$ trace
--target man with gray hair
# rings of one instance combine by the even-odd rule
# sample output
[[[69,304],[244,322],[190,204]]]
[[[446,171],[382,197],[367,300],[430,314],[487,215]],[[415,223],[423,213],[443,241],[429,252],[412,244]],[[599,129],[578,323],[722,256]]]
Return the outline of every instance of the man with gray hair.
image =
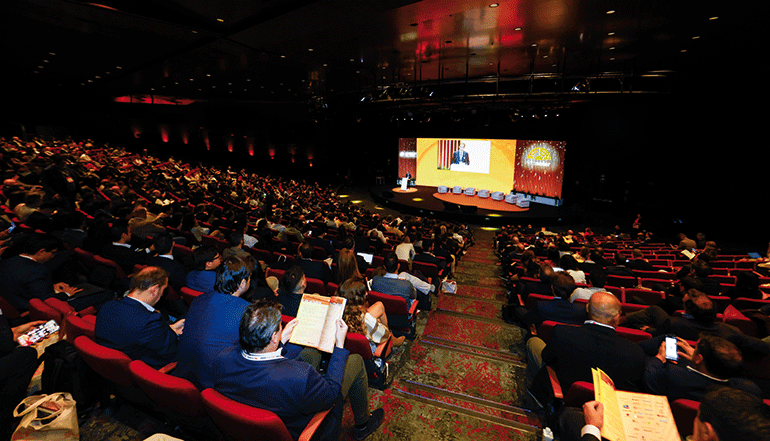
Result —
[[[215,359],[213,367],[215,381],[214,388],[223,394],[239,402],[274,412],[282,419],[293,438],[297,439],[302,431],[316,413],[333,408],[326,418],[322,440],[338,440],[344,397],[349,397],[356,425],[353,431],[354,440],[362,440],[375,431],[382,422],[384,411],[380,408],[369,414],[366,375],[360,355],[350,355],[344,346],[348,328],[343,320],[337,319],[335,326],[335,345],[325,375],[318,374],[314,366],[298,359],[303,348],[287,342],[299,319],[293,320],[283,327],[281,321],[281,306],[273,302],[262,300],[246,308],[241,319],[239,329],[239,345],[222,351]]]

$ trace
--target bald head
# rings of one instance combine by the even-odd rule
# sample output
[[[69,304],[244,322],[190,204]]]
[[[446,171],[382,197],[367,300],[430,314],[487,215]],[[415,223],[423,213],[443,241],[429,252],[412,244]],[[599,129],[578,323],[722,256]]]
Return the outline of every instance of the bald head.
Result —
[[[595,292],[589,300],[587,310],[589,318],[597,322],[615,327],[617,326],[621,311],[621,305],[619,300],[613,294],[605,292]]]

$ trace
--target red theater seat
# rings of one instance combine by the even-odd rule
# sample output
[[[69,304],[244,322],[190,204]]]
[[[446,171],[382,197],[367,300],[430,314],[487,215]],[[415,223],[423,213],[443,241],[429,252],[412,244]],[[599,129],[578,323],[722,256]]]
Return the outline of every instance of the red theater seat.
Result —
[[[223,433],[237,441],[252,441],[256,439],[261,439],[275,441],[293,441],[287,429],[279,417],[271,411],[257,408],[240,403],[225,396],[213,389],[209,388],[202,391],[201,396],[204,407],[216,425]],[[330,410],[326,410],[315,415],[298,439],[304,441],[309,441],[320,425]]]

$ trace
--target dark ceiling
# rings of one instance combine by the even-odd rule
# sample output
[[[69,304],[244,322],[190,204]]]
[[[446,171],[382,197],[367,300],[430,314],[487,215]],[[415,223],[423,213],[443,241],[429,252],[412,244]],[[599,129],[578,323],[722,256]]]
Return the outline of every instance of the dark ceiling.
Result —
[[[89,93],[109,97],[149,94],[198,100],[303,101],[317,97],[348,95],[360,99],[403,99],[429,94],[432,86],[456,95],[515,97],[539,95],[546,99],[579,93],[572,88],[579,83],[597,93],[670,92],[678,85],[707,74],[721,75],[743,70],[766,73],[768,61],[756,53],[765,39],[763,25],[768,16],[766,2],[515,0],[425,0],[421,1],[399,0],[166,0],[144,1],[122,0],[7,0],[0,5],[2,45],[0,59],[10,90]],[[407,87],[400,92],[383,96],[385,86]]]

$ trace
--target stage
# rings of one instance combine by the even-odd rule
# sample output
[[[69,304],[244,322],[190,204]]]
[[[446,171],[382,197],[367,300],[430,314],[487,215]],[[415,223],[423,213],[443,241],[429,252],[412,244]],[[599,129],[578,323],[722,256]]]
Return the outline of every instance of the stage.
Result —
[[[387,207],[406,214],[426,216],[467,223],[482,225],[501,225],[520,222],[532,222],[539,223],[556,221],[560,216],[561,208],[532,202],[529,207],[523,208],[501,201],[496,201],[489,198],[481,198],[474,196],[447,194],[439,194],[436,187],[418,186],[410,187],[407,192],[402,192],[399,187],[394,187],[390,184],[370,188],[370,194],[374,201]]]

